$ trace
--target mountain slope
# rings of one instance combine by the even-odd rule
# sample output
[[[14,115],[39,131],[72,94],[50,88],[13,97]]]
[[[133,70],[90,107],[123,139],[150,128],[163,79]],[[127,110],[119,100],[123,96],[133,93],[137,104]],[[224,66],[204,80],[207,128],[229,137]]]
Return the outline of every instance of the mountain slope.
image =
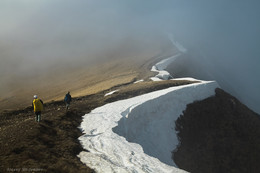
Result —
[[[172,86],[177,86],[194,82],[182,81],[165,81],[163,82],[145,82],[129,85],[125,85],[119,86],[121,92],[105,97],[103,96],[108,92],[117,88],[113,88],[94,94],[81,97],[74,97],[72,94],[73,100],[71,106],[71,110],[67,112],[65,110],[65,104],[61,101],[50,102],[44,104],[44,110],[42,114],[42,122],[38,123],[34,121],[34,115],[32,107],[23,108],[18,110],[0,112],[0,172],[4,172],[11,171],[15,169],[29,168],[34,169],[38,168],[43,171],[54,172],[94,172],[90,169],[81,163],[77,157],[77,154],[83,150],[77,138],[82,135],[81,131],[77,128],[81,123],[83,115],[95,108],[110,102],[131,97]]]
[[[180,143],[177,149],[173,153],[173,157],[176,163],[179,167],[191,172],[200,173],[205,172],[259,172],[260,168],[259,162],[260,158],[260,115],[257,114],[249,109],[234,97],[220,89],[216,89],[216,96],[190,104],[176,122],[176,129]]]
[[[84,114],[98,107],[110,102],[128,98],[149,92],[187,83],[187,81],[163,81],[161,82],[144,82],[122,86],[108,90],[100,92],[96,94],[82,97],[74,98],[72,104],[72,110],[66,113],[64,104],[60,101],[45,104],[45,109],[43,113],[43,121],[38,125],[34,120],[34,115],[31,107],[14,111],[8,111],[0,114],[0,152],[1,172],[6,172],[8,168],[38,168],[50,171],[75,172],[92,172],[82,164],[76,156],[82,149],[77,139],[82,133],[77,129]],[[187,122],[182,130],[197,133],[183,133],[180,139],[181,143],[179,150],[175,154],[174,160],[176,164],[183,169],[194,172],[216,172],[226,166],[236,172],[245,172],[251,169],[249,172],[255,172],[260,169],[257,165],[259,158],[259,123],[259,117],[234,98],[218,89],[216,96],[204,100],[190,104],[184,114],[185,120]],[[228,159],[222,151],[230,150],[234,148],[232,157],[236,158],[230,164]],[[218,148],[220,142],[214,143],[214,138],[217,134],[224,139],[218,138],[223,144]],[[103,96],[114,89],[120,89],[120,91],[106,97]],[[202,139],[204,146],[196,145],[198,139]],[[206,135],[206,138],[191,138],[201,134]],[[203,118],[188,116],[193,114],[205,116]],[[203,128],[193,129],[198,125],[209,125]],[[231,128],[234,123],[238,123],[238,127],[244,128]],[[247,145],[251,146],[240,152],[241,148]],[[220,128],[215,128],[218,124],[222,124]],[[222,118],[227,115],[224,113],[228,113],[227,118]],[[218,157],[227,159],[221,159],[217,161]],[[237,133],[239,136],[231,136]],[[237,165],[234,163],[240,163],[241,165]],[[232,143],[233,139],[236,142]],[[239,114],[232,114],[237,112]],[[209,119],[206,118],[211,115]],[[235,103],[235,109],[233,109]]]
[[[87,57],[80,65],[76,66],[72,64],[66,64],[63,66],[58,64],[54,64],[39,74],[35,72],[25,75],[21,72],[13,76],[6,75],[5,78],[8,78],[9,83],[1,78],[0,92],[1,96],[0,101],[0,111],[26,107],[30,105],[34,95],[37,94],[45,102],[61,100],[69,90],[76,97],[97,93],[101,91],[106,90],[114,86],[126,83],[133,81],[137,78],[146,78],[152,74],[150,71],[150,65],[156,58],[160,52],[160,49],[149,53],[137,54],[133,57],[125,58],[124,56],[115,58],[106,59],[106,61],[93,63],[88,64]],[[74,63],[80,63],[79,61]]]

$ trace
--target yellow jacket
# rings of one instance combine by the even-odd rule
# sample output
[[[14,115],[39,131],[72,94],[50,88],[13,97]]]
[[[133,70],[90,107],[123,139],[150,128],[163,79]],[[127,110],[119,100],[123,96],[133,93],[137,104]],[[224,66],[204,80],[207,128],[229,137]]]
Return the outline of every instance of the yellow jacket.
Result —
[[[43,110],[43,104],[42,100],[41,100],[37,98],[38,99],[34,99],[33,102],[34,112],[38,112]]]

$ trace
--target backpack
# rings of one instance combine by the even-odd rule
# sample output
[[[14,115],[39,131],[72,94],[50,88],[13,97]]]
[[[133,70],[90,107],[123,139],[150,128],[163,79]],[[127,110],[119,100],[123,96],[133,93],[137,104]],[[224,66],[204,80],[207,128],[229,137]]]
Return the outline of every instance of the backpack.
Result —
[[[68,94],[67,93],[64,99],[65,102],[70,102],[71,100],[71,96]]]
[[[43,102],[39,99],[34,99],[33,101],[34,111],[36,112],[44,110],[43,109]]]

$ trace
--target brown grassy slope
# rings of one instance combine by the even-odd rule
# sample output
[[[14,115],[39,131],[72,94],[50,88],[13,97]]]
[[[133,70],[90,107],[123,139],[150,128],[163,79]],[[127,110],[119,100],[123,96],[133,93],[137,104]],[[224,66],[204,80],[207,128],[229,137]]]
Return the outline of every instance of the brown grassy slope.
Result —
[[[72,102],[71,109],[67,113],[65,110],[65,104],[61,101],[51,102],[44,105],[44,110],[42,114],[42,122],[38,123],[34,122],[34,115],[31,107],[14,111],[8,111],[0,114],[0,172],[7,172],[8,168],[17,169],[27,168],[38,169],[48,172],[91,172],[93,171],[80,162],[76,155],[83,150],[77,139],[82,134],[77,127],[80,125],[82,116],[97,107],[109,102],[128,98],[156,90],[189,83],[188,81],[165,81],[161,82],[148,82],[117,86],[119,92],[106,97],[103,95],[111,90],[102,91],[98,93],[91,95],[76,98],[74,97]],[[112,90],[116,88],[111,88]]]
[[[100,62],[91,63],[89,64],[87,60],[76,66],[72,64],[54,65],[51,67],[47,67],[44,71],[39,74],[37,73],[37,68],[27,75],[21,74],[17,74],[14,76],[10,76],[6,73],[5,79],[10,78],[7,82],[1,80],[0,93],[0,111],[4,109],[13,109],[25,107],[30,105],[33,95],[36,94],[45,101],[58,100],[62,99],[67,91],[71,91],[75,96],[81,96],[96,93],[110,88],[116,85],[126,83],[139,78],[144,78],[151,75],[150,68],[149,66],[151,61],[155,60],[160,54],[160,50],[156,49],[153,51],[133,54],[136,56],[130,57],[116,57],[107,59]]]
[[[69,91],[75,96],[81,96],[93,94],[110,88],[114,86],[130,82],[134,80],[147,79],[155,74],[150,71],[152,66],[160,60],[178,53],[178,49],[172,48],[172,44],[168,41],[162,41],[162,44],[158,39],[158,43],[154,43],[151,47],[147,47],[144,49],[138,48],[138,51],[134,51],[124,46],[105,55],[105,57],[97,57],[93,62],[89,62],[88,58],[93,59],[93,57],[88,57],[82,58],[79,62],[76,57],[71,57],[70,63],[62,60],[62,58],[58,63],[42,62],[46,65],[40,68],[43,71],[38,71],[38,66],[34,67],[33,70],[28,69],[28,70],[17,72],[14,68],[12,71],[12,73],[0,74],[1,78],[0,93],[0,112],[7,109],[13,109],[26,107],[31,105],[32,97],[36,94],[46,102],[49,101],[56,100],[55,101],[63,99],[64,95]],[[14,67],[10,66],[5,68],[12,68]],[[27,63],[30,67],[30,62]],[[46,64],[50,64],[47,67]]]
[[[188,171],[196,173],[221,172],[230,172],[256,173],[260,171],[260,167],[259,163],[260,159],[260,116],[249,109],[232,96],[220,89],[216,89],[216,95],[207,99],[190,104],[176,122],[176,129],[180,143],[173,156],[175,163],[181,168]]]
[[[30,105],[34,94],[36,94],[45,101],[57,100],[61,100],[68,90],[76,96],[81,96],[96,93],[103,90],[108,89],[115,85],[132,81],[133,79],[137,77],[139,73],[138,69],[140,64],[137,62],[132,62],[127,64],[127,62],[122,60],[116,60],[112,62],[106,62],[98,64],[91,66],[82,67],[75,69],[70,69],[63,71],[63,69],[57,70],[55,69],[51,70],[47,70],[47,72],[41,75],[33,77],[27,77],[22,81],[14,79],[13,84],[9,87],[9,91],[2,93],[0,100],[0,110],[7,109],[13,109],[25,107]]]

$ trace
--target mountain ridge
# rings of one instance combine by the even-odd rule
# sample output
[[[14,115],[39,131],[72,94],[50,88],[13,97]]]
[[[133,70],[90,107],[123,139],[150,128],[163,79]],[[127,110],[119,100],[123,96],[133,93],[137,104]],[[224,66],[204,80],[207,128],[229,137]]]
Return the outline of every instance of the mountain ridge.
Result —
[[[146,82],[123,86],[121,86],[121,92],[105,97],[103,96],[111,90],[106,90],[95,94],[79,97],[73,97],[70,110],[66,113],[64,101],[56,101],[45,103],[42,115],[42,122],[38,123],[34,121],[34,114],[31,106],[21,109],[11,111],[7,111],[0,113],[0,145],[0,156],[1,164],[0,168],[1,172],[7,172],[8,169],[38,168],[52,172],[94,172],[81,163],[77,157],[78,153],[83,150],[77,138],[82,135],[81,131],[77,128],[81,123],[83,115],[95,108],[110,102],[127,98],[152,91],[169,87],[170,86],[176,86],[189,83],[188,81],[163,81],[161,82]],[[112,90],[116,88],[111,88]]]
[[[143,82],[135,84],[130,84],[123,86],[119,86],[120,91],[109,96],[104,97],[105,93],[106,93],[117,88],[114,88],[98,93],[86,96],[73,98],[72,109],[66,112],[64,103],[61,101],[57,101],[46,103],[42,122],[38,124],[34,121],[34,117],[32,108],[28,107],[24,109],[9,111],[0,114],[1,120],[1,127],[0,131],[1,139],[1,154],[0,159],[2,163],[1,169],[4,173],[9,168],[25,168],[25,166],[33,168],[40,168],[44,170],[53,171],[74,172],[72,171],[83,172],[92,172],[94,171],[85,167],[76,156],[78,152],[82,150],[77,138],[82,134],[77,128],[82,120],[81,116],[95,108],[107,103],[131,97],[156,90],[157,90],[183,84],[187,84],[188,81],[178,81],[177,83],[172,81],[162,81],[160,82]],[[182,161],[178,153],[174,159],[178,166],[189,171],[189,167],[183,166]],[[223,97],[222,99],[233,104],[229,97]],[[223,91],[217,88],[217,93],[222,93]],[[192,104],[193,105],[197,103],[197,102],[188,105],[188,111]],[[213,98],[209,98],[202,101],[203,103],[204,101]],[[208,171],[207,166],[203,168]],[[243,105],[238,106],[245,107]]]

